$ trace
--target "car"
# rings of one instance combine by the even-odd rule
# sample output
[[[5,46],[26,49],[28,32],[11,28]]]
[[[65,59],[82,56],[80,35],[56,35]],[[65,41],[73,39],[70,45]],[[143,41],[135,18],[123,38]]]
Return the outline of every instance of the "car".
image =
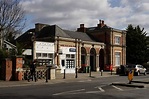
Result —
[[[127,65],[119,65],[121,66],[116,69],[116,74],[122,75],[126,75],[126,69]]]
[[[138,75],[142,74],[146,75],[147,74],[146,71],[147,69],[143,67],[143,65],[136,64],[138,65],[130,64],[132,65],[127,65],[126,67],[126,71],[125,71],[127,75],[132,69],[134,71],[134,75],[140,76]]]

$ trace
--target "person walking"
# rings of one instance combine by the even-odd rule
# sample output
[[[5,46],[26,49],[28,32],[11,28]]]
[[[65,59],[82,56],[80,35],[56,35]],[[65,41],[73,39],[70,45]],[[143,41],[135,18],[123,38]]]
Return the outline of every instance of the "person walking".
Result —
[[[34,78],[35,82],[37,81],[36,74],[36,61],[35,60],[31,63],[30,68],[30,73],[28,77],[28,83],[30,80],[32,76],[32,81]]]

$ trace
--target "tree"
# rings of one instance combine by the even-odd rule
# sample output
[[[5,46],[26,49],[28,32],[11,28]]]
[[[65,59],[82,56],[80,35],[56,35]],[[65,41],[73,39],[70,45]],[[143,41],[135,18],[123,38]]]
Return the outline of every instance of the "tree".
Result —
[[[127,63],[136,64],[142,64],[148,61],[146,59],[147,55],[147,49],[146,34],[148,33],[144,32],[144,28],[141,29],[139,25],[135,27],[134,28],[131,24],[129,25],[128,26],[126,32],[126,47],[127,45],[126,50],[126,59]]]
[[[0,0],[0,38],[1,42],[0,45],[1,43],[0,47],[2,47],[2,42],[4,38],[5,40],[9,36],[15,37],[19,32],[20,34],[20,31],[24,28],[26,19],[25,18],[25,12],[22,8],[21,3],[20,5],[20,0]]]

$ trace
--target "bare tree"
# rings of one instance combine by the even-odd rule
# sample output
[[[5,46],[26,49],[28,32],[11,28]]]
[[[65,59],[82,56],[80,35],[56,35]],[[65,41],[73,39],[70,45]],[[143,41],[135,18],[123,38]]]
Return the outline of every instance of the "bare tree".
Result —
[[[0,45],[2,48],[2,41],[8,37],[10,35],[14,36],[13,37],[15,36],[24,28],[25,24],[25,12],[22,7],[20,3],[20,0],[0,0],[0,33],[1,45]]]

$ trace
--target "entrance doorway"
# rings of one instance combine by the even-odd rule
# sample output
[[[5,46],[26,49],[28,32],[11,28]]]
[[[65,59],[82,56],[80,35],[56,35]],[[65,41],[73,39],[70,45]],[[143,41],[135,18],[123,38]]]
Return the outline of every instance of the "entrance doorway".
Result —
[[[91,71],[96,71],[96,51],[93,47],[90,51],[90,63]]]
[[[104,50],[102,48],[99,53],[100,53],[99,58],[99,64],[100,70],[104,70],[104,63],[105,65],[104,58]]]

